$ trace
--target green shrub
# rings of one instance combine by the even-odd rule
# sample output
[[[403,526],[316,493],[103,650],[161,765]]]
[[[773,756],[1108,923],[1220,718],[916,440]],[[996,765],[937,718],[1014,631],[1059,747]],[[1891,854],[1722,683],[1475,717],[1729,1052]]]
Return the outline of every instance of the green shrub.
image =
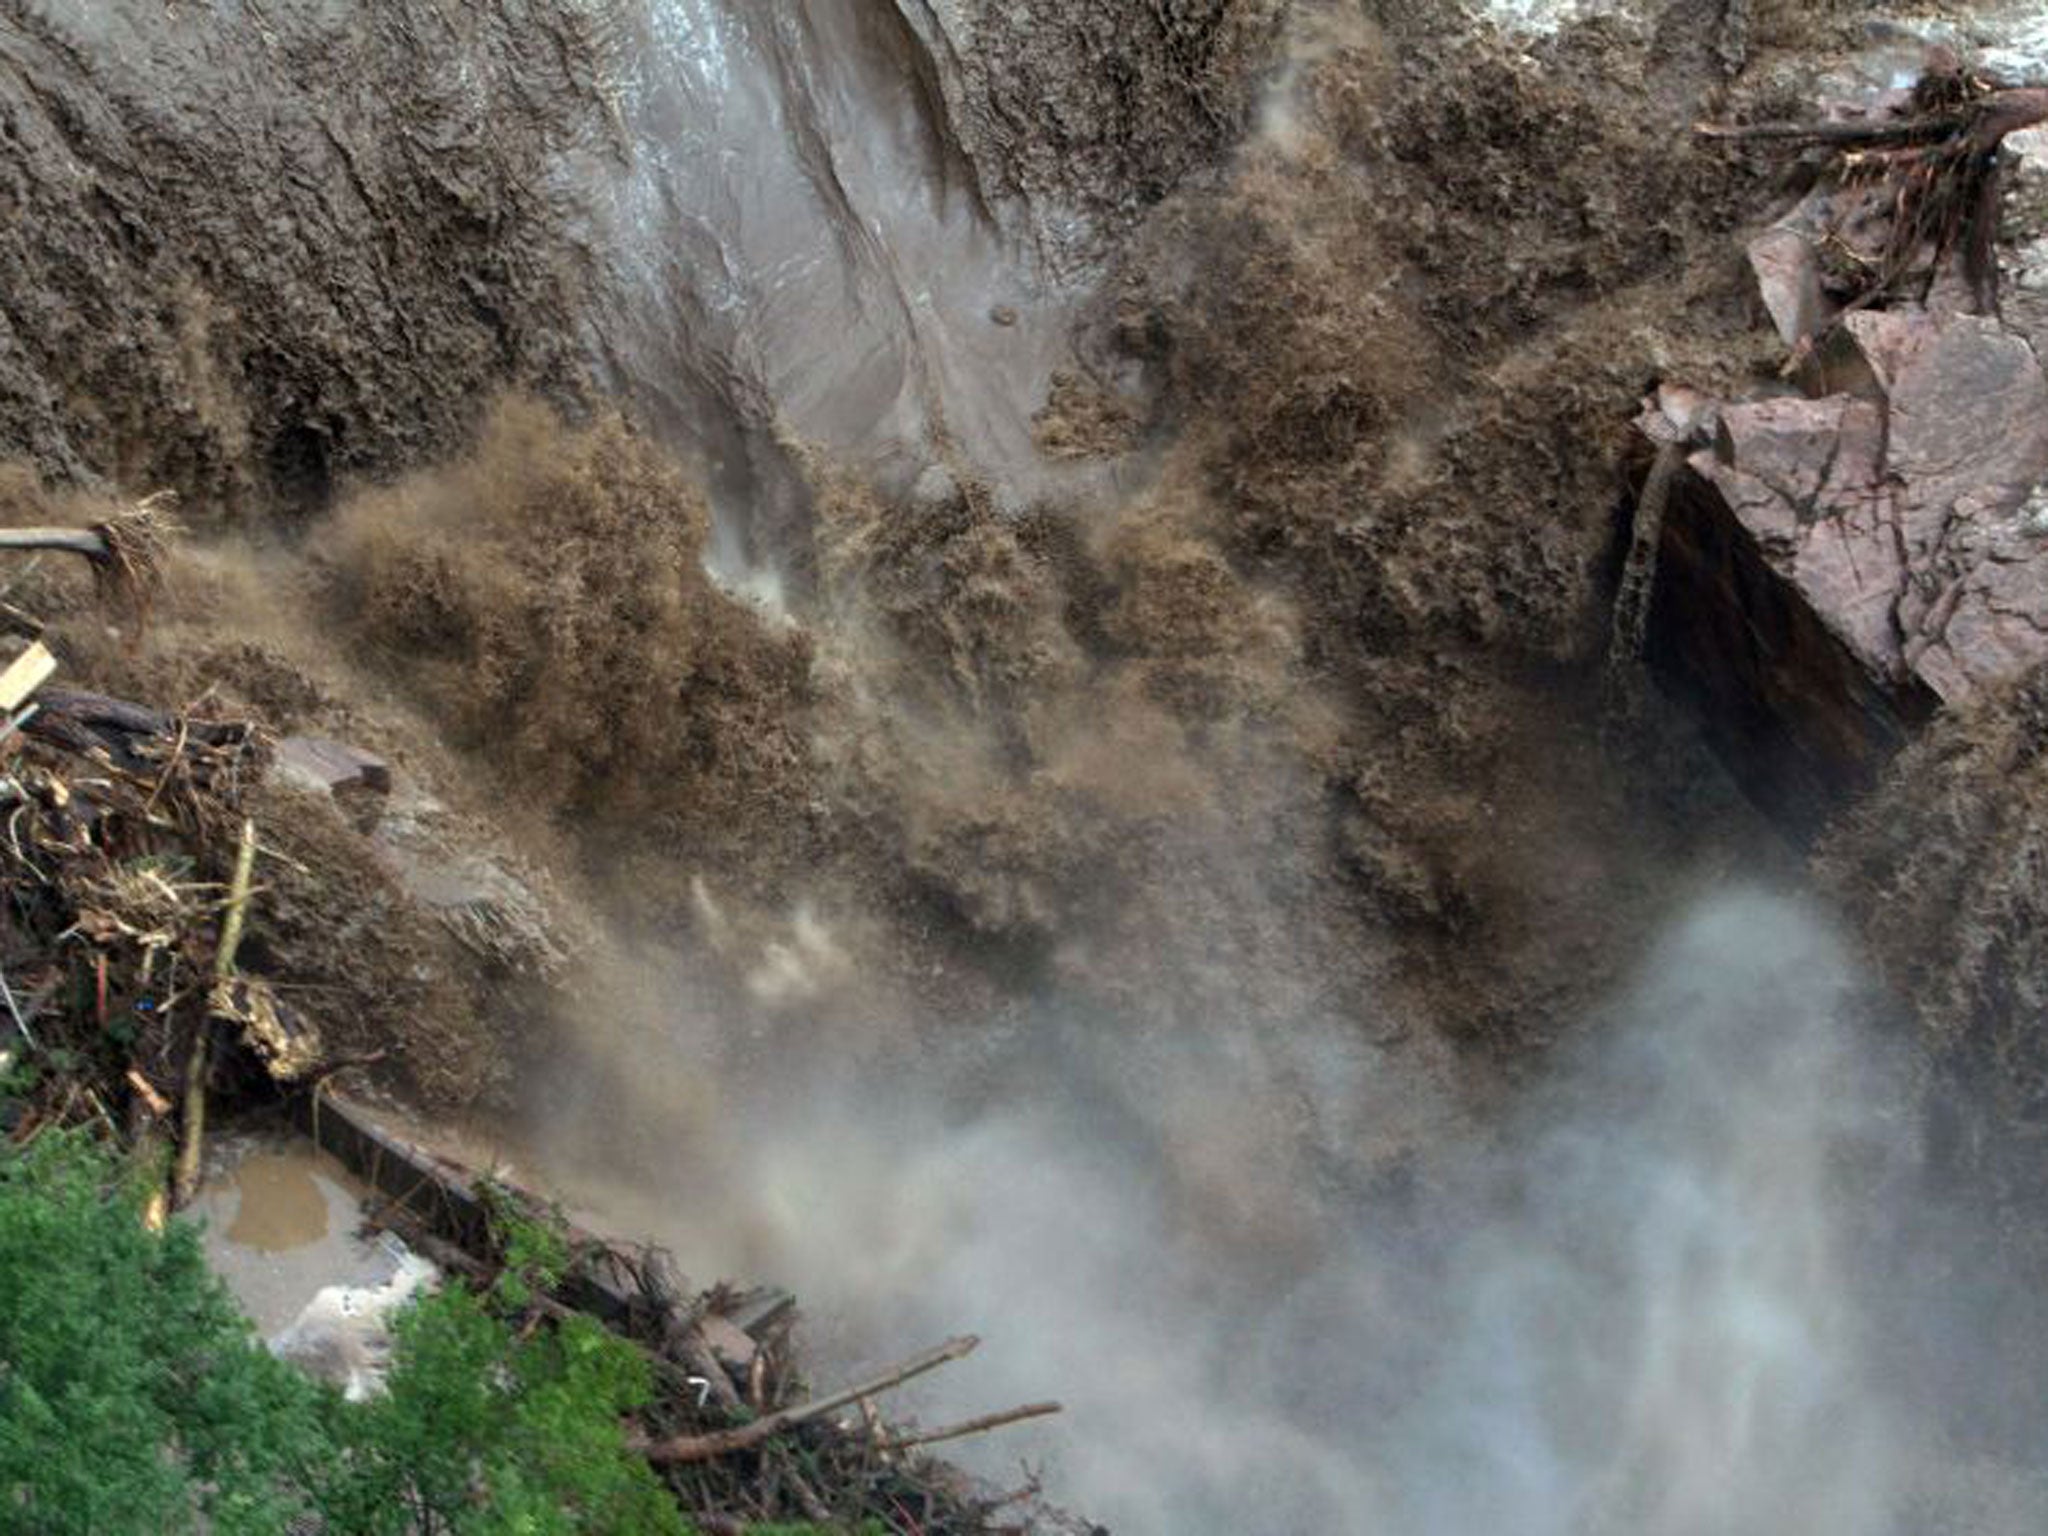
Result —
[[[138,1536],[206,1530],[225,1536],[274,1536],[305,1516],[332,1536],[563,1536],[579,1532],[685,1536],[689,1527],[645,1462],[625,1450],[619,1416],[646,1401],[651,1386],[639,1355],[596,1325],[581,1319],[522,1338],[490,1301],[456,1288],[425,1298],[399,1318],[387,1395],[354,1405],[270,1357],[204,1262],[195,1228],[176,1222],[161,1237],[143,1229],[136,1200],[104,1153],[83,1138],[45,1135],[29,1150],[0,1149],[0,1534]]]
[[[205,1267],[196,1232],[181,1224],[159,1238],[143,1229],[134,1201],[106,1192],[110,1168],[83,1140],[45,1135],[33,1148],[0,1161],[0,1440],[0,1530],[49,1533],[189,1532],[203,1510],[215,1532],[273,1535],[306,1506],[307,1479],[326,1451],[321,1398],[316,1388],[269,1357]]]
[[[399,1318],[388,1394],[357,1407],[350,1417],[352,1454],[323,1504],[341,1529],[376,1536],[445,1531],[466,1536],[574,1536],[582,1531],[681,1536],[687,1530],[673,1502],[643,1461],[624,1452],[618,1415],[647,1401],[650,1388],[644,1362],[595,1323],[580,1317],[524,1340],[467,1291],[451,1290],[428,1297]]]

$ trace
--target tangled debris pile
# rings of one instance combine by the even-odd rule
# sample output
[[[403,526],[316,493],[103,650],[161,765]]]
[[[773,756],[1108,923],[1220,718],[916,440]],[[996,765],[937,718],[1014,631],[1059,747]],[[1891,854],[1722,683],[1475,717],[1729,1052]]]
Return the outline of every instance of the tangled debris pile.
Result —
[[[522,1330],[554,1326],[576,1312],[596,1317],[645,1355],[661,1390],[632,1437],[703,1531],[715,1533],[788,1519],[931,1533],[1068,1528],[1039,1502],[1035,1476],[1013,1492],[993,1492],[924,1453],[924,1446],[1059,1411],[1044,1402],[933,1430],[884,1423],[873,1402],[889,1389],[970,1352],[978,1341],[960,1338],[836,1393],[814,1394],[797,1367],[793,1297],[718,1286],[692,1297],[663,1252],[607,1242],[569,1226],[537,1198],[408,1144],[331,1081],[384,1055],[298,1001],[300,976],[279,928],[245,947],[252,912],[274,898],[318,892],[322,872],[296,860],[284,809],[315,792],[344,806],[391,793],[391,770],[380,758],[334,741],[274,737],[254,721],[219,718],[205,703],[180,714],[51,683],[59,664],[28,614],[8,609],[19,653],[0,673],[0,811],[0,1133],[19,1145],[58,1127],[90,1126],[159,1189],[148,1210],[153,1225],[193,1197],[209,1120],[220,1110],[285,1103],[312,1135],[385,1197],[370,1217],[458,1282],[490,1289],[514,1263],[508,1234],[544,1228],[560,1239],[562,1258],[531,1298]],[[0,532],[0,547],[65,550],[114,568],[128,601],[146,600],[164,529],[151,503],[120,528]],[[507,969],[556,970],[565,962],[542,923],[522,923],[517,891],[502,905],[468,896],[423,904],[458,938]],[[346,880],[328,901],[358,894]]]
[[[550,1232],[558,1255],[542,1267],[546,1283],[531,1296],[522,1328],[539,1327],[577,1311],[597,1318],[634,1345],[650,1365],[659,1393],[629,1441],[657,1468],[699,1529],[713,1536],[786,1520],[807,1520],[846,1530],[874,1522],[890,1532],[1087,1531],[1090,1527],[1042,1504],[1035,1474],[1013,1490],[995,1491],[929,1455],[924,1448],[1061,1411],[1058,1403],[1036,1403],[932,1429],[887,1423],[875,1407],[882,1394],[974,1351],[977,1338],[956,1338],[832,1392],[815,1392],[799,1370],[794,1297],[774,1288],[741,1291],[722,1284],[694,1295],[659,1248],[606,1241],[575,1226],[530,1194],[409,1143],[359,1105],[318,1090],[296,1101],[300,1122],[320,1147],[338,1157],[383,1197],[370,1218],[451,1275],[486,1290],[521,1263],[520,1233]]]
[[[169,1125],[171,1099],[191,1077],[214,1018],[230,1019],[282,1080],[302,1075],[320,1058],[310,1027],[259,978],[234,976],[226,929],[236,907],[223,852],[237,847],[244,793],[262,772],[269,746],[249,723],[174,716],[100,695],[45,687],[12,703],[12,758],[0,783],[7,819],[0,874],[7,895],[0,962],[6,973],[7,1025],[34,1054],[32,1070],[10,1081],[9,1130],[18,1138],[88,1112],[135,1146],[150,1146]],[[49,653],[35,640],[19,657],[47,678]]]

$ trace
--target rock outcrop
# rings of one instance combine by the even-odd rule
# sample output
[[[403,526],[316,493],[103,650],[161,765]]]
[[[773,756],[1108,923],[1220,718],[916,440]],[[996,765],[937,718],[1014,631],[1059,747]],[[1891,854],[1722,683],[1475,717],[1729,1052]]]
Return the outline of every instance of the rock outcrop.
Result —
[[[1898,60],[1880,48],[1858,62],[1863,87],[1823,104],[1818,123],[1703,126],[1706,137],[1805,146],[1808,194],[1747,246],[1755,302],[1790,353],[1773,382],[1728,404],[1673,414],[1671,386],[1640,425],[1654,443],[1687,429],[1697,449],[1673,482],[1661,542],[1663,580],[1648,651],[1662,675],[1699,705],[1711,732],[1754,797],[1795,831],[1814,832],[1874,783],[1888,759],[1939,711],[1961,709],[2047,660],[2048,380],[2037,353],[2046,333],[2031,286],[2034,245],[2048,228],[2037,135],[2045,95],[1966,66],[1946,41],[1915,39],[1916,84],[1900,86]],[[2000,315],[2000,268],[2015,301]]]
[[[1695,453],[1673,486],[1650,636],[1651,659],[1695,700],[1760,800],[1795,824],[1810,827],[1871,782],[1891,754],[1941,706],[1957,706],[2048,656],[2048,503],[2034,493],[2048,470],[2048,379],[2026,340],[1985,317],[1900,311],[1849,315],[1811,370],[1828,393],[1749,400],[1719,409],[1711,445]]]

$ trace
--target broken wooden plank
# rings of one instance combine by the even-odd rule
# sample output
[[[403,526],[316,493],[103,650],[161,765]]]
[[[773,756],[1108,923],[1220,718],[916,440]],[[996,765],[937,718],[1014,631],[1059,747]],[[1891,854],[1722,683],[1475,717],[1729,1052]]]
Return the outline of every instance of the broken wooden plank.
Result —
[[[11,714],[20,708],[58,669],[57,659],[39,639],[15,657],[0,674],[0,713]]]
[[[358,791],[386,794],[392,789],[392,775],[388,763],[377,755],[332,739],[308,736],[290,736],[278,741],[273,771],[310,790],[338,795]]]

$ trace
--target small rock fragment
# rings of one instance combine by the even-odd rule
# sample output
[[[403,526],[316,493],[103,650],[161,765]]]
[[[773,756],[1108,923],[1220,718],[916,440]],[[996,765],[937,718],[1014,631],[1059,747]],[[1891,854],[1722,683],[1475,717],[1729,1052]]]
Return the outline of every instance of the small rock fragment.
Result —
[[[324,737],[294,736],[280,740],[276,755],[276,771],[283,777],[311,791],[338,794],[359,790],[388,795],[393,782],[388,762],[371,753]]]
[[[1817,335],[1832,310],[1823,293],[1819,263],[1811,242],[1796,229],[1778,226],[1753,239],[1747,251],[1761,299],[1783,343],[1794,348],[1804,339]]]
[[[697,1326],[713,1357],[730,1372],[742,1377],[750,1370],[759,1350],[754,1340],[731,1321],[713,1313],[701,1319]]]

